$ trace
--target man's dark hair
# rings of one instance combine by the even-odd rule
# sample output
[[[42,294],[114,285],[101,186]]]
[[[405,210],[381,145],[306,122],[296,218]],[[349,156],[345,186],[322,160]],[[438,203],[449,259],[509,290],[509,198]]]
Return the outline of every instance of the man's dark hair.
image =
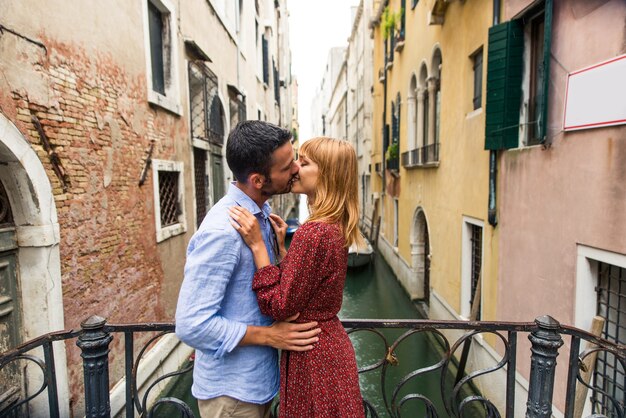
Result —
[[[230,133],[228,137],[226,148],[226,155],[227,163],[236,180],[243,183],[247,182],[248,176],[253,173],[259,173],[269,178],[270,171],[272,163],[272,153],[278,148],[289,141],[291,138],[291,133],[287,130],[275,125],[266,122],[255,120],[251,120],[238,123]]]

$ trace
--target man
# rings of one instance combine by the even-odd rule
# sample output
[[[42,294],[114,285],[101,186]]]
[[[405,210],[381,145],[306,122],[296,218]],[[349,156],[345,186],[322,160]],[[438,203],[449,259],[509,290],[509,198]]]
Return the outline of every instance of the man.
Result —
[[[244,207],[253,213],[260,222],[265,242],[273,262],[276,261],[275,239],[269,222],[270,208],[266,200],[273,195],[289,192],[299,167],[294,158],[290,132],[272,124],[259,121],[246,121],[237,125],[229,135],[226,150],[227,162],[235,178],[226,195],[211,208],[189,244],[183,282],[179,296],[176,315],[176,334],[183,342],[196,349],[192,393],[198,400],[201,416],[205,418],[225,416],[259,418],[269,416],[269,405],[279,389],[278,349],[297,351],[311,350],[320,331],[316,322],[300,324],[285,322],[272,323],[272,319],[261,314],[251,284],[256,269],[251,252],[230,223],[228,208],[237,205]]]

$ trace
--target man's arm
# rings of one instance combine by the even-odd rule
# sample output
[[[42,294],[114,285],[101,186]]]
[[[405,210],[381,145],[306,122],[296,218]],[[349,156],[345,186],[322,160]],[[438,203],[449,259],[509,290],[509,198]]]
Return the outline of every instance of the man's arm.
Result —
[[[245,334],[239,345],[264,345],[271,346],[278,349],[294,351],[308,351],[313,349],[313,344],[320,339],[316,336],[322,331],[317,326],[317,322],[299,323],[289,322],[296,319],[299,313],[283,321],[278,321],[267,327],[261,326],[248,326]]]
[[[184,279],[180,290],[176,314],[176,334],[181,341],[194,348],[211,351],[216,358],[221,357],[235,348],[246,333],[246,325],[240,322],[231,320],[220,315],[219,312],[225,295],[226,289],[239,262],[241,243],[226,230],[211,230],[194,237],[190,245],[185,266]]]

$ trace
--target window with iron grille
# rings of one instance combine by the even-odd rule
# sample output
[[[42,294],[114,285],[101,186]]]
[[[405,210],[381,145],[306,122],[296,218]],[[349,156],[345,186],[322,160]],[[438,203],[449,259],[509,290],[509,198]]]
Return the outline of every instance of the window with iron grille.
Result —
[[[224,139],[224,125],[223,121],[224,115],[223,109],[218,94],[218,81],[216,76],[201,62],[189,62],[190,116],[191,134],[193,139],[211,142],[222,146]]]
[[[596,311],[598,316],[604,317],[605,321],[602,337],[612,342],[626,344],[626,268],[621,267],[606,263],[597,262],[598,280],[596,289],[597,295]],[[596,365],[593,376],[593,386],[606,393],[604,394],[594,391],[591,400],[594,414],[602,414],[608,416],[617,416],[618,412],[610,399],[617,400],[624,409],[626,382],[626,374],[614,355],[604,351],[599,351],[596,361]]]
[[[181,162],[158,160],[152,160],[155,210],[155,217],[157,237],[157,243],[171,237],[186,232],[186,226],[183,203],[184,202],[183,167],[183,163]]]
[[[194,147],[194,170],[195,188],[196,210],[196,223],[199,228],[207,212],[208,204],[207,194],[209,186],[208,187],[207,162],[207,153],[205,150]]]
[[[161,226],[164,227],[178,223],[178,217],[180,213],[178,198],[178,179],[179,173],[177,172],[159,171],[159,192],[160,210]]]
[[[470,299],[469,303],[471,308],[473,300],[474,300],[481,274],[482,260],[482,226],[471,224],[471,235],[470,239],[471,245],[471,286]],[[476,320],[480,320],[480,295],[478,295],[479,303]]]

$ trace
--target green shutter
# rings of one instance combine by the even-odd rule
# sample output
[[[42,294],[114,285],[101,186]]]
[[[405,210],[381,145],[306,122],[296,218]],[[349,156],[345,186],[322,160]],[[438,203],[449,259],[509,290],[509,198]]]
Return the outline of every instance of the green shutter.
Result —
[[[515,148],[519,142],[518,138],[520,109],[522,97],[523,49],[523,27],[521,22],[514,20],[491,27],[489,31],[487,70],[485,149],[491,150]]]

